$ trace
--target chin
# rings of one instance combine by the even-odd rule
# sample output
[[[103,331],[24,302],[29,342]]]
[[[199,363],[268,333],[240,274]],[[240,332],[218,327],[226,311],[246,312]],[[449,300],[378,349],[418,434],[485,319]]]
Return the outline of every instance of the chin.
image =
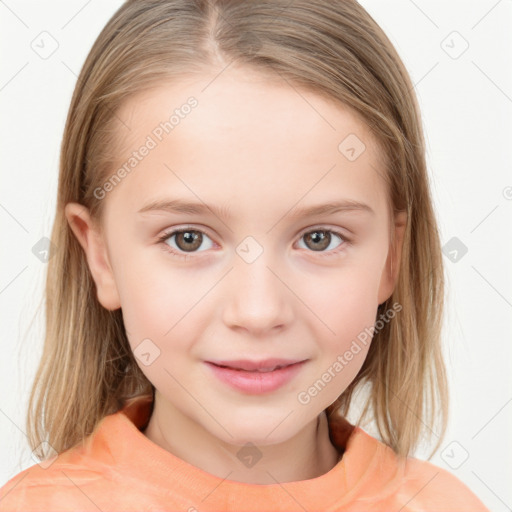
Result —
[[[216,428],[216,436],[223,440],[225,443],[242,447],[248,443],[251,443],[257,446],[269,446],[279,444],[287,441],[297,434],[300,427],[295,422],[293,426],[290,424],[284,426],[286,415],[279,414],[279,417],[274,417],[266,422],[262,421],[256,422],[248,420],[244,425],[236,424],[231,423],[229,427],[226,428],[227,432],[222,429]],[[289,414],[288,419],[292,418],[294,414]]]

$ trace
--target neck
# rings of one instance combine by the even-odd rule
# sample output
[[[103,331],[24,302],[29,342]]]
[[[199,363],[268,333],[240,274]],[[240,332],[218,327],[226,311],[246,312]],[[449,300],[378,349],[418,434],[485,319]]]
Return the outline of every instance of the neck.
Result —
[[[156,398],[153,413],[146,428],[143,432],[146,437],[179,458],[215,476],[249,484],[271,484],[305,480],[318,477],[330,471],[341,459],[341,454],[331,441],[329,433],[329,425],[325,411],[291,438],[280,443],[268,445],[233,445],[219,439],[192,419],[182,414],[166,401],[162,403]]]

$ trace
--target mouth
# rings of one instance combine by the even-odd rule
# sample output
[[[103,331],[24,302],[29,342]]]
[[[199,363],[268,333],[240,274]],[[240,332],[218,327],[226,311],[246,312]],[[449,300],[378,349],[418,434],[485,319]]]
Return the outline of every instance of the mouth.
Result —
[[[274,371],[283,368],[285,368],[292,365],[284,365],[265,368],[262,368],[254,370],[249,370],[222,365],[214,365],[223,368],[224,368],[242,372],[261,373],[265,373]]]
[[[222,368],[250,372],[259,372],[263,373],[270,372],[306,361],[302,360],[281,359],[273,358],[274,359],[259,360],[261,361],[245,360],[219,361],[206,361],[206,362]]]
[[[240,368],[241,363],[236,363],[231,362],[230,365],[205,361],[206,365],[211,369],[212,375],[226,385],[240,392],[252,395],[273,392],[283,387],[299,375],[307,360],[268,365],[268,363],[260,363],[245,364],[253,368]]]

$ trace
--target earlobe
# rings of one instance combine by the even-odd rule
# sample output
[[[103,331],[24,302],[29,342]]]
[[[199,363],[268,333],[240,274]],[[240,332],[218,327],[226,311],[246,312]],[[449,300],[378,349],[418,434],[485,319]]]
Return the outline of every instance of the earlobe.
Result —
[[[112,311],[121,308],[120,300],[111,266],[105,244],[104,236],[92,220],[88,209],[78,203],[68,203],[65,207],[65,215],[68,223],[76,238],[84,251],[89,269],[92,277],[96,285],[98,301],[107,309]]]
[[[379,305],[385,302],[392,294],[396,285],[401,265],[401,259],[402,249],[406,225],[407,223],[407,212],[403,211],[395,214],[395,220],[394,225],[395,233],[394,243],[390,248],[383,273],[381,277],[381,281],[379,289],[378,303]]]

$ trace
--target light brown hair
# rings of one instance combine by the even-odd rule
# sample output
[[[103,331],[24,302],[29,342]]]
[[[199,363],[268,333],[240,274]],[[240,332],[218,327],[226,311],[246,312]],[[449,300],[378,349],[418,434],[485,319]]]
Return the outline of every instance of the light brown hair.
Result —
[[[391,297],[378,307],[377,316],[391,309],[393,304],[401,304],[400,312],[375,333],[367,358],[354,381],[328,410],[330,422],[336,421],[335,410],[348,414],[355,390],[366,383],[369,389],[362,418],[373,418],[383,441],[401,455],[408,455],[417,445],[423,432],[436,429],[439,447],[447,422],[447,386],[441,347],[441,331],[444,295],[443,269],[439,235],[429,189],[421,118],[412,82],[395,48],[371,16],[355,0],[268,0],[258,1],[216,0],[128,0],[114,14],[96,40],[80,72],[70,106],[62,141],[56,213],[51,239],[57,248],[48,264],[46,287],[46,329],[43,353],[30,395],[27,425],[30,446],[41,459],[48,457],[40,443],[46,440],[59,454],[83,440],[104,416],[118,411],[129,397],[153,393],[153,387],[137,365],[126,336],[121,310],[109,311],[100,305],[85,255],[63,215],[66,203],[77,202],[88,208],[92,217],[100,223],[104,202],[93,193],[113,173],[117,147],[129,130],[116,115],[122,105],[137,93],[188,74],[221,69],[231,64],[285,80],[295,87],[314,92],[349,107],[367,124],[382,150],[391,210],[408,212],[397,285]]]

